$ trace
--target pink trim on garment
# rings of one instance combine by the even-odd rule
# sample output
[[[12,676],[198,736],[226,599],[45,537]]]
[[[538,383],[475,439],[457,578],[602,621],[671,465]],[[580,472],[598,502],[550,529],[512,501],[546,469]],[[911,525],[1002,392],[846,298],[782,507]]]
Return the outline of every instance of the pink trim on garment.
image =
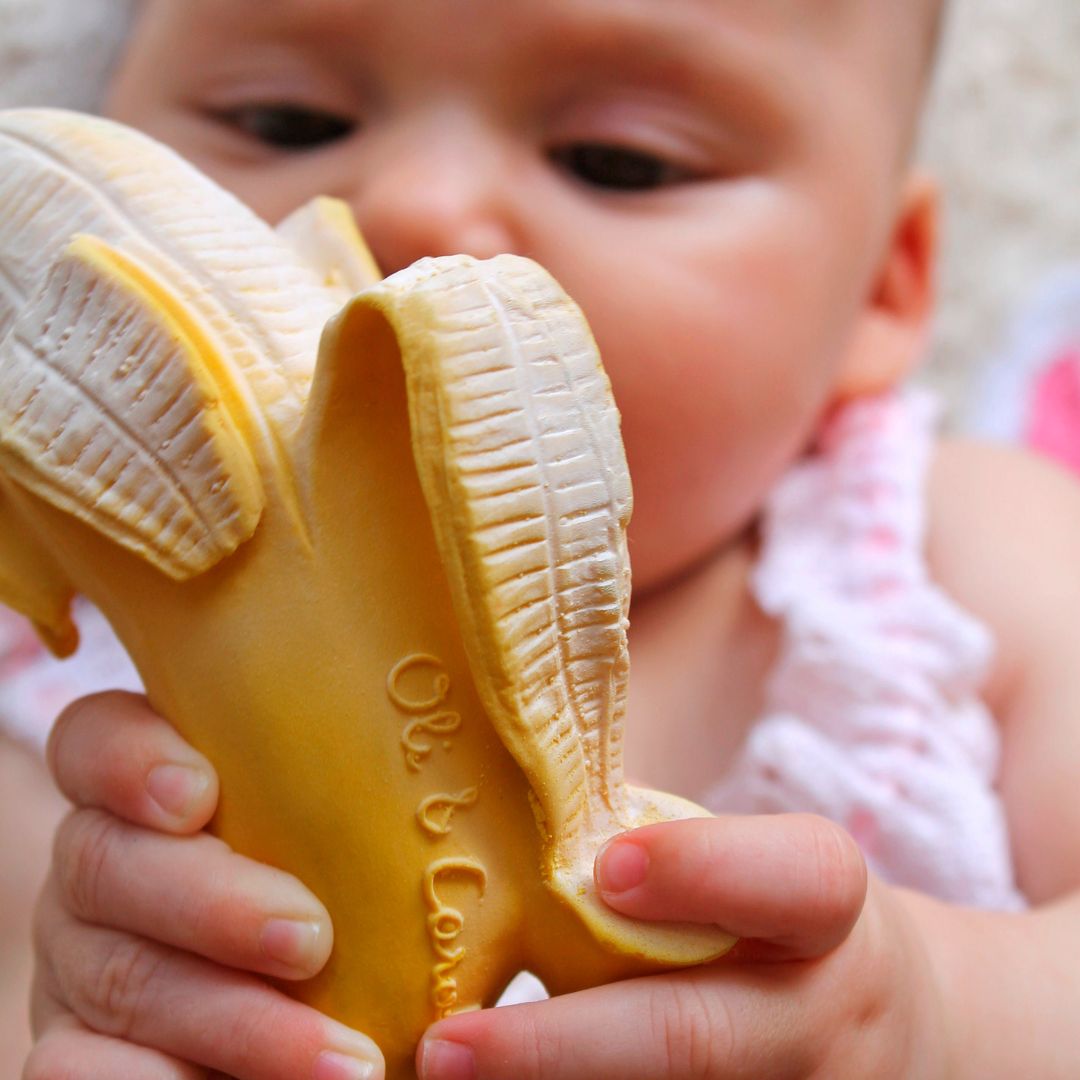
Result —
[[[102,615],[86,601],[76,600],[72,611],[80,632],[80,645],[73,657],[61,662],[52,657],[38,639],[29,621],[0,606],[0,729],[43,750],[52,722],[62,709],[77,697],[105,689],[141,690],[141,684],[136,671]]]
[[[1074,472],[1080,475],[1080,347],[1065,349],[1057,359],[1051,361],[1035,380],[1024,433],[1024,440],[1031,448],[1059,461]]]

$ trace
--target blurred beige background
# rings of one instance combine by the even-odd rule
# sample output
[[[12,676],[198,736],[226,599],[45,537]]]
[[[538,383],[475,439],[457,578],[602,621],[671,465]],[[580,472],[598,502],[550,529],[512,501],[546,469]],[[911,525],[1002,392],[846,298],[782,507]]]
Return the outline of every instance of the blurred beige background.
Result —
[[[938,76],[924,133],[923,158],[940,175],[946,196],[942,293],[935,353],[926,374],[930,382],[946,392],[958,417],[981,362],[998,348],[1009,317],[1049,271],[1068,263],[1080,268],[1080,0],[954,0]]]

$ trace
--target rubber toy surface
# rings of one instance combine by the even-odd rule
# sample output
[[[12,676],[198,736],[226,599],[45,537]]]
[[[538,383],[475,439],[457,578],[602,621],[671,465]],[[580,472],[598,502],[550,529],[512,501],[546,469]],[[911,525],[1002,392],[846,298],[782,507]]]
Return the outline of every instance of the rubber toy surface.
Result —
[[[141,672],[152,704],[217,765],[222,799],[213,829],[240,851],[295,873],[325,902],[335,922],[336,950],[324,974],[289,991],[375,1037],[386,1052],[389,1077],[411,1077],[414,1045],[427,1024],[454,1011],[491,1004],[517,970],[532,969],[556,992],[719,956],[733,942],[714,929],[634,922],[612,912],[596,897],[591,866],[600,844],[627,827],[705,812],[674,797],[625,786],[619,753],[627,672],[629,480],[608,382],[582,314],[543,269],[520,257],[426,259],[382,281],[344,204],[320,198],[274,230],[164,147],[113,123],[58,111],[0,113],[0,599],[29,616],[58,655],[77,647],[68,602],[79,591],[103,609]]]

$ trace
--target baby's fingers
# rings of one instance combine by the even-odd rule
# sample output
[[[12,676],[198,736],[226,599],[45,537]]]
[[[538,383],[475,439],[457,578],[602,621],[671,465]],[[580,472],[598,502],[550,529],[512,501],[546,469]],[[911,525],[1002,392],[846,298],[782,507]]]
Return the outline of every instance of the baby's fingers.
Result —
[[[48,745],[48,760],[61,791],[78,806],[103,808],[131,822],[162,831],[185,834],[199,830],[210,820],[217,803],[217,777],[208,760],[189,746],[167,722],[151,710],[144,697],[130,693],[110,692],[83,698],[69,706],[56,721]]]
[[[38,1041],[24,1066],[21,1080],[120,1080],[207,1080],[207,1070],[179,1061],[157,1051],[91,1032],[70,1015],[68,1021],[54,1026]]]
[[[828,1017],[829,1000],[815,980],[812,965],[794,965],[775,980],[766,980],[746,969],[733,969],[720,977],[713,968],[633,980],[558,997],[544,1002],[459,1014],[429,1028],[417,1052],[420,1080],[692,1080],[739,1080],[819,1076],[870,1077],[879,1075],[854,1069],[844,1073],[816,1072],[821,1040],[815,1029]]]
[[[243,1080],[379,1080],[384,1075],[382,1058],[373,1041],[290,999],[258,979],[122,932],[87,926],[69,918],[55,920],[50,977],[56,996],[93,1032],[160,1051],[167,1056]],[[113,1077],[141,1075],[119,1071]]]
[[[288,979],[307,978],[321,970],[332,947],[332,927],[327,911],[314,895],[291,875],[234,853],[224,842],[205,834],[192,837],[166,836],[126,824],[96,809],[73,812],[59,827],[55,844],[56,888],[58,903],[82,921],[126,931],[195,953],[227,966]],[[45,933],[40,948],[43,954],[57,950],[47,930],[51,882],[43,899],[39,928]]]
[[[597,857],[596,880],[605,901],[619,912],[641,919],[713,923],[747,941],[739,945],[743,955],[784,959],[817,957],[831,950],[847,937],[860,914],[867,889],[867,872],[861,853],[849,835],[828,820],[810,815],[772,815],[681,820],[644,827],[611,840]]]

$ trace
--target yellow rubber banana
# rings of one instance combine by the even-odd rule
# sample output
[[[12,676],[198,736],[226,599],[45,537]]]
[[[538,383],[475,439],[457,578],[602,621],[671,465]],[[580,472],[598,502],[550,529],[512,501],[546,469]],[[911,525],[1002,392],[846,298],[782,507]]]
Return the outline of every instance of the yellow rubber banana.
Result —
[[[427,1023],[452,1011],[491,1004],[513,973],[528,967],[556,992],[720,955],[732,940],[713,928],[638,923],[613,913],[596,897],[591,864],[601,842],[627,827],[705,812],[681,799],[624,785],[620,748],[627,670],[629,481],[608,381],[581,313],[542,269],[521,257],[428,259],[381,281],[344,205],[319,199],[275,232],[169,151],[114,124],[66,113],[40,111],[0,114],[0,598],[31,616],[57,653],[76,645],[66,605],[77,590],[104,610],[141,672],[152,703],[216,763],[223,793],[214,829],[240,851],[295,873],[324,900],[334,919],[337,945],[325,973],[289,991],[377,1038],[393,1077],[412,1077],[412,1049]]]

